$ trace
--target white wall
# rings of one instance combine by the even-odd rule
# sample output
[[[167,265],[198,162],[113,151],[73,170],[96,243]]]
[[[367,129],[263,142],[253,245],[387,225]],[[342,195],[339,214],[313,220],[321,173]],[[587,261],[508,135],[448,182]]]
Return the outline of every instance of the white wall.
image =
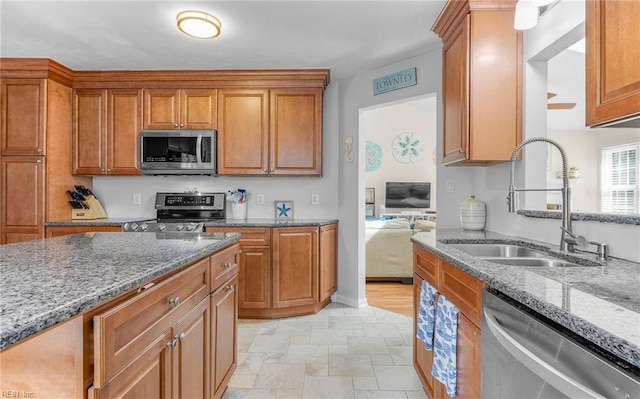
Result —
[[[379,216],[380,208],[385,202],[386,182],[431,182],[431,188],[430,211],[436,211],[436,165],[435,158],[436,152],[437,132],[435,106],[436,100],[435,96],[427,101],[419,99],[420,103],[433,104],[433,111],[417,107],[405,102],[366,110],[363,114],[363,125],[360,129],[365,135],[364,139],[375,143],[381,147],[382,156],[379,168],[365,173],[366,188],[375,188],[375,215]],[[421,137],[425,145],[421,158],[412,163],[402,163],[395,159],[392,153],[392,143],[396,136],[402,133],[415,133]]]

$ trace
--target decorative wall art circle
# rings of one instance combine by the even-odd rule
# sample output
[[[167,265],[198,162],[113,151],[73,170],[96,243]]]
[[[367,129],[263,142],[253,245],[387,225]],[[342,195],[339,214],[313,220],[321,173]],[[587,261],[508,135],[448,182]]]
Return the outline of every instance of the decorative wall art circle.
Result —
[[[366,142],[366,146],[365,150],[366,154],[366,172],[372,172],[376,170],[380,167],[382,155],[382,151],[381,146],[371,141],[367,140]]]
[[[425,150],[426,145],[421,135],[414,133],[401,133],[394,138],[392,144],[392,154],[397,161],[401,163],[414,163],[420,160]]]

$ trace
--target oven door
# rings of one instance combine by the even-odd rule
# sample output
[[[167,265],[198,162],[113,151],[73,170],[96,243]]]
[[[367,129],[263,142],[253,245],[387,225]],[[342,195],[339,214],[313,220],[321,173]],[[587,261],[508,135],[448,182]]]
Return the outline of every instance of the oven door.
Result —
[[[216,130],[177,130],[173,131],[149,130],[141,130],[140,135],[141,162],[140,169],[143,174],[152,175],[182,175],[187,174],[216,175]]]
[[[640,377],[619,367],[610,360],[592,351],[579,343],[579,338],[572,339],[570,333],[549,322],[544,322],[531,312],[518,307],[504,299],[484,290],[483,297],[482,345],[482,398],[523,398],[579,398],[583,399],[608,398],[640,397]]]

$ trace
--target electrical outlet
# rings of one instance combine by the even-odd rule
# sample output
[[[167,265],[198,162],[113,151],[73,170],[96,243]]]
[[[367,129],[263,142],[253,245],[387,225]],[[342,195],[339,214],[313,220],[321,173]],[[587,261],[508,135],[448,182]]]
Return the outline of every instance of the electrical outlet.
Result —
[[[139,193],[134,193],[133,196],[133,204],[136,205],[140,205],[141,203],[141,194]]]
[[[314,205],[318,205],[319,203],[319,194],[315,193],[313,194],[311,194],[311,204]]]
[[[454,193],[455,186],[454,185],[454,180],[448,179],[445,182],[445,192],[448,193]]]
[[[256,197],[256,204],[259,205],[264,205],[264,194],[257,194]]]

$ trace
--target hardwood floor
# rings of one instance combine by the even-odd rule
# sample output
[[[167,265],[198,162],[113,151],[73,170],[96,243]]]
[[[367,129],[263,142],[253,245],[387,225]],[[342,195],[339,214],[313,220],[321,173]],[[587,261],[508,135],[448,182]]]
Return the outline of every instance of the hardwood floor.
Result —
[[[369,305],[411,317],[413,316],[413,286],[410,284],[403,284],[399,282],[366,282],[366,293],[367,301]]]

